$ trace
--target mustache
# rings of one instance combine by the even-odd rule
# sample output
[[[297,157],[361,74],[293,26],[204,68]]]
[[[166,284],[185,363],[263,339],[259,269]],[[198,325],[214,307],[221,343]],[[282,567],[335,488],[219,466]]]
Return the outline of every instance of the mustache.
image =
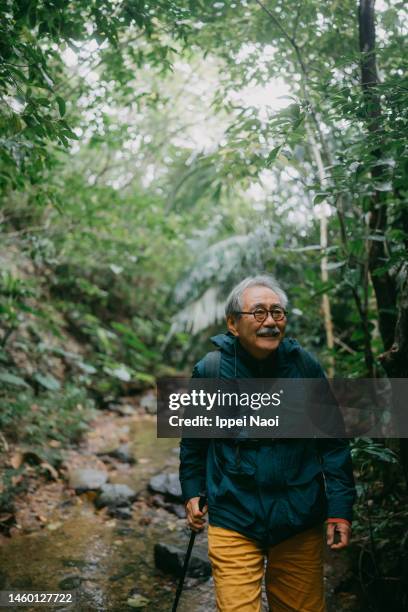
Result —
[[[260,337],[276,337],[280,335],[280,330],[276,327],[272,328],[266,327],[257,331],[256,335]]]

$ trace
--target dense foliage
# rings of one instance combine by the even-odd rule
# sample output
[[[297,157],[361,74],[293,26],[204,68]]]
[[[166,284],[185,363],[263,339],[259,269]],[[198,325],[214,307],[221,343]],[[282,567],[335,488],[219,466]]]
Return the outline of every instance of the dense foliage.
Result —
[[[186,371],[205,349],[211,332],[222,328],[222,303],[229,289],[246,274],[267,270],[273,273],[288,291],[291,301],[290,332],[316,353],[331,371],[343,376],[407,376],[408,303],[407,124],[406,7],[404,2],[385,0],[375,10],[373,0],[330,2],[283,0],[208,2],[197,0],[123,1],[1,0],[0,45],[0,287],[0,444],[17,443],[45,447],[52,440],[68,444],[76,441],[94,407],[103,407],[122,394],[137,393],[164,373]],[[408,475],[408,452],[405,442],[357,440],[353,450],[362,488],[357,513],[355,555],[366,604],[374,610],[384,609],[381,591],[401,610],[408,597],[402,586],[407,560],[406,533],[397,555],[396,532],[406,519],[402,506],[407,494],[402,474]],[[8,469],[3,490],[4,504],[8,504],[13,470]]]

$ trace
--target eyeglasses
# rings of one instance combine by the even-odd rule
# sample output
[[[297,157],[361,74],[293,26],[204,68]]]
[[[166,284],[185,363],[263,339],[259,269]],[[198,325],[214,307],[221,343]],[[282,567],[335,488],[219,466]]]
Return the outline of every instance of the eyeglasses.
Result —
[[[273,306],[270,310],[263,307],[258,307],[254,310],[249,312],[241,311],[236,312],[236,314],[244,314],[253,315],[256,321],[260,322],[264,322],[267,318],[270,313],[275,322],[278,322],[284,319],[287,313],[285,309],[279,306]]]

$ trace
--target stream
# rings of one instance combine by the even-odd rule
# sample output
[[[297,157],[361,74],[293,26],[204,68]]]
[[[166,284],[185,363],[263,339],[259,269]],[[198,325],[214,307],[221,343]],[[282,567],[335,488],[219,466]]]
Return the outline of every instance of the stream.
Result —
[[[183,519],[152,503],[152,496],[146,488],[152,475],[163,472],[176,472],[178,468],[178,440],[156,438],[155,416],[138,414],[123,417],[109,412],[97,417],[79,450],[67,454],[66,464],[94,465],[104,448],[112,447],[119,443],[129,442],[136,464],[108,462],[109,482],[126,484],[138,492],[138,500],[132,504],[132,517],[126,520],[109,516],[106,509],[98,510],[94,506],[95,493],[89,491],[76,496],[67,486],[66,481],[46,483],[35,492],[21,513],[20,530],[0,546],[0,589],[58,592],[75,590],[78,598],[73,606],[44,604],[19,608],[30,612],[35,610],[106,611],[118,612],[139,609],[150,611],[171,611],[177,582],[176,578],[155,568],[154,557],[154,544],[159,543],[174,544],[186,551],[190,533]],[[178,610],[182,612],[211,612],[215,610],[212,579],[187,578]],[[333,582],[338,570],[332,560],[328,568],[328,610],[339,612],[356,609],[333,595],[335,588]],[[205,533],[196,537],[195,549],[205,553],[207,545]],[[145,598],[143,605],[130,607],[130,598],[134,600],[134,594]]]

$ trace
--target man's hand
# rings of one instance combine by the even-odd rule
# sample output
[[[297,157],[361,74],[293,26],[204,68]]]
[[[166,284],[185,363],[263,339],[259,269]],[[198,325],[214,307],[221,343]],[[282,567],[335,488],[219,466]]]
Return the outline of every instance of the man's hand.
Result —
[[[327,524],[327,544],[332,550],[336,550],[347,547],[350,541],[351,530],[351,526],[343,522],[336,523],[332,522]],[[338,534],[339,538],[338,542],[335,544],[335,534]]]
[[[187,521],[190,528],[194,531],[199,532],[204,528],[206,520],[202,517],[207,513],[208,509],[207,505],[204,506],[203,511],[199,511],[199,501],[200,497],[198,496],[193,498],[192,498],[185,504],[187,517]]]

